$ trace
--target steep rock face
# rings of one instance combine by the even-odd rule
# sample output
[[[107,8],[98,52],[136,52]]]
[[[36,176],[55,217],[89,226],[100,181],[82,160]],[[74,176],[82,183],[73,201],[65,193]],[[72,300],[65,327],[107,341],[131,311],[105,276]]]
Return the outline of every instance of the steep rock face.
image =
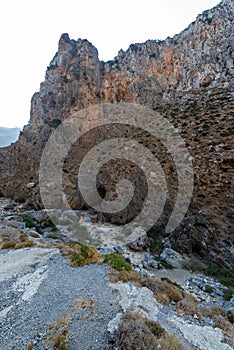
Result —
[[[234,74],[233,55],[234,44],[233,31],[234,3],[230,0],[224,0],[216,7],[198,16],[195,22],[181,33],[164,41],[156,41],[150,40],[142,44],[132,44],[126,52],[121,50],[115,60],[104,63],[99,60],[96,48],[86,40],[71,40],[67,34],[62,35],[59,42],[58,51],[47,69],[45,80],[41,85],[39,92],[34,94],[31,105],[31,116],[29,124],[25,127],[17,142],[11,146],[0,150],[0,189],[4,194],[38,208],[42,207],[38,183],[38,169],[42,152],[52,130],[72,114],[84,108],[102,102],[117,102],[124,101],[142,104],[158,111],[176,126],[182,135],[193,158],[195,175],[195,185],[194,196],[188,213],[182,224],[170,237],[173,244],[177,249],[188,253],[193,252],[220,263],[234,267],[233,254],[233,219],[232,215],[233,195],[231,178],[233,173],[231,148],[233,141],[232,135]],[[108,174],[112,173],[114,180],[119,167],[117,163],[106,167],[98,180],[100,187],[106,193],[113,191],[113,186],[108,183]],[[94,131],[89,137],[81,152],[71,151],[71,159],[80,161],[79,156],[103,138],[103,133]],[[65,181],[67,185],[67,193],[73,208],[84,206],[83,200],[75,195],[76,185],[65,174]],[[164,172],[170,177],[172,163],[169,157],[157,143],[152,146],[157,148],[158,155],[164,165]],[[66,166],[71,178],[76,174],[77,169],[72,168],[73,161],[68,161]],[[145,143],[145,135],[139,135],[139,131],[131,130],[130,137],[139,137]],[[139,210],[134,204],[127,214],[130,218]],[[130,167],[128,173],[136,178],[136,169]],[[170,213],[172,203],[168,202],[166,214]],[[119,130],[112,131],[113,137],[119,135]],[[158,226],[163,233],[164,220]],[[138,194],[140,198],[144,185]]]

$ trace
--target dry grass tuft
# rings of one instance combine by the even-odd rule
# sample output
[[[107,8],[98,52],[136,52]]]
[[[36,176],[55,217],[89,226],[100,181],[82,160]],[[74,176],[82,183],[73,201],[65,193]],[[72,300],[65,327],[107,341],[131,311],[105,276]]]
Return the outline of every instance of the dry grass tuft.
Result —
[[[214,327],[220,328],[221,329],[226,333],[228,333],[230,330],[231,325],[230,322],[221,315],[214,315],[213,318],[214,323]]]
[[[176,306],[177,312],[186,315],[194,316],[196,314],[199,320],[201,320],[207,317],[213,320],[214,324],[214,327],[217,327],[221,329],[226,333],[230,332],[231,329],[233,329],[234,317],[234,313],[230,310],[226,310],[220,307],[214,306],[210,308],[204,307],[198,307],[198,306],[194,300],[188,295],[187,294],[183,300],[178,302]]]
[[[182,299],[184,300],[179,301],[176,305],[177,312],[184,315],[189,315],[193,316],[196,314],[199,320],[200,318],[201,320],[201,314],[200,316],[199,308],[196,303],[192,300],[187,298]]]
[[[26,240],[26,241],[18,243],[14,246],[14,249],[21,249],[29,247],[31,247],[35,246],[35,242],[34,242],[30,240]]]
[[[34,242],[28,239],[28,236],[23,233],[19,231],[15,230],[14,233],[15,234],[8,232],[3,232],[2,235],[2,240],[0,244],[0,249],[20,249],[28,247],[32,247],[36,244]]]
[[[69,331],[68,327],[71,322],[74,311],[78,310],[79,309],[89,309],[89,312],[92,313],[94,308],[95,302],[96,301],[92,300],[88,301],[84,299],[79,297],[79,298],[75,299],[72,306],[69,311],[68,314],[61,318],[50,326],[50,333],[47,338],[47,342],[50,344],[53,349],[63,350],[67,350],[68,348],[68,342],[67,338],[68,332]]]
[[[114,343],[110,345],[110,349],[135,350],[153,350],[157,349],[166,350],[183,350],[183,347],[180,343],[175,337],[168,334],[165,329],[161,327],[160,323],[145,318],[138,313],[127,313],[123,315],[121,324],[119,328],[116,332],[114,339],[115,339]]]
[[[160,347],[158,347],[159,349],[164,350],[183,350],[184,348],[183,346],[176,337],[177,336],[173,335],[166,334],[163,338],[159,340],[159,343]]]
[[[161,282],[159,285],[159,289],[161,293],[165,294],[169,299],[169,302],[173,301],[177,303],[178,302],[182,300],[183,298],[182,294],[177,287],[174,286],[167,282]],[[156,297],[157,299],[157,294]]]
[[[33,350],[34,344],[35,343],[31,342],[27,345],[27,350]]]
[[[88,301],[85,300],[81,298],[77,298],[74,302],[72,308],[71,307],[71,312],[72,312],[79,309],[84,308],[88,308],[90,312],[91,313],[92,313],[94,308],[95,302],[94,300]]]
[[[49,340],[51,345],[53,349],[62,350],[67,350],[68,348],[68,339],[67,341],[68,328],[64,328],[62,331],[57,334],[53,334],[50,336],[50,340]]]
[[[17,243],[16,241],[12,240],[7,240],[3,241],[1,245],[1,249],[13,249]]]

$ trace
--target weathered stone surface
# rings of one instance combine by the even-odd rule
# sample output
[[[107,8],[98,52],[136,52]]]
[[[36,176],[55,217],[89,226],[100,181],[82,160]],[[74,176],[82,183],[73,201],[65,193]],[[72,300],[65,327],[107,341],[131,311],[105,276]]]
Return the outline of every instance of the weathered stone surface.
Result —
[[[202,14],[181,33],[164,41],[149,40],[144,43],[131,45],[127,51],[120,51],[114,60],[104,63],[99,60],[96,48],[86,40],[71,40],[67,34],[63,34],[59,41],[58,51],[48,67],[45,80],[32,98],[30,123],[24,128],[15,144],[0,150],[0,192],[37,209],[42,207],[39,188],[38,169],[43,149],[52,131],[71,115],[84,108],[103,102],[131,102],[145,105],[159,112],[173,124],[184,138],[193,159],[195,178],[194,196],[186,218],[178,229],[169,236],[173,247],[182,252],[199,254],[208,261],[217,262],[221,265],[234,267],[233,252],[233,193],[232,174],[233,155],[231,150],[233,143],[232,127],[233,119],[233,25],[234,5],[232,0],[223,0],[218,6]],[[112,218],[104,215],[102,218],[121,223],[122,217],[130,219],[140,211],[139,200],[148,191],[142,175],[132,165],[117,161],[106,165],[97,180],[100,193],[111,200],[115,195],[115,185],[121,176],[120,163],[130,179],[136,180],[136,199],[125,212]],[[93,145],[103,140],[107,134],[112,137],[117,137],[124,132],[110,127],[110,130],[94,130],[80,140],[78,153],[76,147],[72,148],[65,165],[64,182],[66,195],[72,208],[85,208],[85,204],[80,195],[76,185],[77,166],[74,167]],[[138,140],[156,154],[162,165],[169,189],[168,201],[158,226],[162,233],[172,209],[176,194],[175,171],[173,161],[161,144],[137,130],[125,130],[124,135]]]
[[[50,258],[59,253],[59,249],[50,249],[32,248],[34,249],[28,248],[17,250],[9,250],[2,252],[0,257],[1,259],[0,269],[1,279],[2,280],[16,276],[20,273],[32,273],[32,268],[34,263],[37,263],[37,267],[43,267],[47,262]],[[17,265],[16,263],[17,260]]]
[[[233,348],[224,342],[224,334],[222,330],[218,328],[214,328],[210,326],[206,326],[202,327],[193,323],[189,323],[178,317],[174,317],[171,321],[174,325],[176,325],[183,334],[183,335],[188,341],[199,349],[202,350],[212,349],[217,350],[230,350]]]
[[[174,267],[179,269],[184,267],[184,262],[185,261],[182,255],[174,250],[169,248],[165,248],[162,253],[161,252],[160,258],[170,264]]]
[[[148,237],[146,231],[139,227],[135,229],[134,229],[132,233],[126,238],[126,243],[128,247],[136,251],[141,251],[145,249],[147,245],[148,241]]]
[[[147,288],[143,287],[142,288],[138,287],[131,283],[119,282],[115,284],[114,283],[113,288],[118,291],[119,295],[119,303],[121,307],[123,312],[139,312],[144,316],[152,320],[156,321],[159,310],[161,305],[157,302],[152,291]],[[117,317],[118,319],[118,314]]]

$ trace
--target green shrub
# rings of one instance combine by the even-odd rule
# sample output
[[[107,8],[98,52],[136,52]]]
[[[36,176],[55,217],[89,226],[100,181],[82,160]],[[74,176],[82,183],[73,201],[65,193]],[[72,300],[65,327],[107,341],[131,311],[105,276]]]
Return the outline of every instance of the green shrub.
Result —
[[[46,221],[42,224],[42,228],[51,228],[52,230],[52,232],[56,232],[57,230],[57,228],[54,224],[49,218],[47,221]]]
[[[131,266],[125,261],[123,256],[120,254],[115,253],[111,253],[104,256],[104,262],[111,266],[117,270],[119,271],[125,269],[123,270],[130,271],[131,271]]]
[[[207,227],[207,224],[203,222],[199,221],[195,221],[194,224],[194,226],[201,227]]]
[[[207,285],[205,290],[207,293],[211,293],[215,291],[214,287],[213,287],[209,285]]]
[[[231,300],[233,295],[234,295],[234,290],[233,288],[229,288],[224,290],[223,289],[224,296],[224,298],[226,301],[230,301]]]
[[[174,267],[169,263],[162,259],[159,260],[160,265],[164,266],[163,267],[163,268],[168,269],[174,269]]]
[[[30,215],[26,214],[25,214],[21,213],[23,214],[18,214],[18,216],[22,218],[27,228],[31,228],[35,227],[35,224],[32,217]]]
[[[230,287],[234,287],[234,272],[230,270],[222,268],[220,268],[215,265],[210,265],[205,269],[205,273],[210,276],[216,277],[219,281],[221,283],[226,286]]]
[[[79,245],[78,244],[74,246],[78,249],[78,251],[73,253],[71,257],[71,261],[70,265],[73,267],[78,267],[94,263],[98,263],[100,261],[100,257],[96,249],[97,248],[91,247],[93,246]]]
[[[180,285],[177,283],[172,281],[168,278],[167,277],[163,277],[162,276],[161,281],[169,283],[182,290],[184,290],[184,288]]]
[[[152,228],[147,232],[147,235],[150,239],[151,242],[149,247],[150,251],[158,254],[159,255],[161,254],[164,248],[164,244],[161,239],[160,236],[158,229]]]

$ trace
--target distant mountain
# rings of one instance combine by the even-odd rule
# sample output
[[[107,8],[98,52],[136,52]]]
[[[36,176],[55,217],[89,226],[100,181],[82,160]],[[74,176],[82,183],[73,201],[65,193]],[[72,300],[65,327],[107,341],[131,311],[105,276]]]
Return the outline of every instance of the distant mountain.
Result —
[[[0,127],[0,147],[4,147],[9,145],[17,140],[21,129],[16,127],[17,128],[12,128]]]

